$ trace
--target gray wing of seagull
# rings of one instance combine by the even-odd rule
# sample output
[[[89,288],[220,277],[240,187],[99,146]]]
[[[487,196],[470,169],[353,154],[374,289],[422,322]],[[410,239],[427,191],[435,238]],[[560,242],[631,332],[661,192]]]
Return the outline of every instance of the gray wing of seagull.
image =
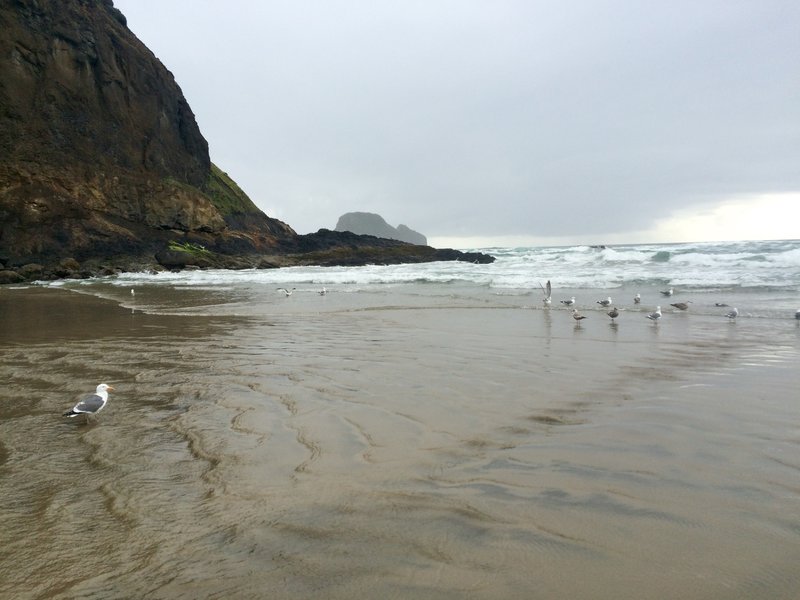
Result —
[[[90,413],[94,413],[100,410],[104,406],[105,402],[102,397],[96,394],[89,394],[79,401],[72,409],[75,412]]]

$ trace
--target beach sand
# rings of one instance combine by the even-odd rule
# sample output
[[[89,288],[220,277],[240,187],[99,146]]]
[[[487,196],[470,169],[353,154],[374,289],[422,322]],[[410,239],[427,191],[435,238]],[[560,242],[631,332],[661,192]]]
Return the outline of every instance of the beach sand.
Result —
[[[0,598],[609,598],[795,598],[800,585],[800,406],[797,401],[800,330],[795,322],[758,319],[728,321],[710,314],[669,314],[657,325],[635,310],[624,311],[614,326],[603,311],[583,311],[590,317],[577,326],[566,309],[543,309],[504,299],[454,298],[428,287],[424,294],[376,302],[345,294],[293,304],[237,305],[236,312],[208,308],[232,299],[209,297],[206,308],[173,290],[160,290],[159,304],[174,314],[149,314],[86,294],[38,288],[0,290],[0,516]],[[89,425],[60,418],[76,397],[103,381],[117,388],[105,410]]]

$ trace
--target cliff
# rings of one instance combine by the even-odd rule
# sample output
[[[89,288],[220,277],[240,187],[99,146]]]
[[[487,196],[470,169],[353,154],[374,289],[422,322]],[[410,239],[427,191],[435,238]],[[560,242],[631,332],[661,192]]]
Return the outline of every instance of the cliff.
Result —
[[[72,256],[78,259],[120,253],[153,253],[174,237],[194,234],[211,246],[263,252],[295,234],[289,226],[265,216],[222,171],[210,163],[207,143],[200,132],[193,113],[172,75],[126,27],[124,16],[107,0],[12,0],[0,5],[0,252],[20,261]]]
[[[174,77],[127,27],[125,18],[110,0],[1,0],[0,5],[0,270],[12,270],[24,277],[83,276],[105,270],[197,266],[236,267],[274,265],[265,256],[285,255],[316,244],[310,236],[298,236],[289,225],[263,214],[227,174],[210,162],[208,146]],[[347,243],[356,255],[361,247],[374,248],[372,239]],[[1,281],[13,281],[17,275],[6,275]]]
[[[352,212],[341,215],[334,230],[338,231],[348,231],[358,234],[370,235],[385,238],[398,240],[417,245],[427,245],[427,240],[425,236],[401,224],[396,228],[390,225],[378,214],[363,212]]]

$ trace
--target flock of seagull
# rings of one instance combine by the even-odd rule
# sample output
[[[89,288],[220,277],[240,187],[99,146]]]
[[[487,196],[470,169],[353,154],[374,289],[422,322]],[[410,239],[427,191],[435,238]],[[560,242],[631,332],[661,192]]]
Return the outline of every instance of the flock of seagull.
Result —
[[[616,323],[615,319],[619,316],[620,312],[613,304],[612,298],[610,296],[605,299],[595,301],[600,307],[609,309],[606,314],[610,317],[612,323]],[[568,299],[560,300],[560,303],[567,308],[572,308],[572,317],[578,323],[587,317],[581,314],[575,306],[576,302],[575,295]],[[540,283],[543,293],[543,303],[545,308],[549,308],[552,303],[552,287],[549,279],[544,287]],[[661,306],[659,305],[656,310],[644,316],[653,322],[658,323],[662,317]],[[672,303],[669,305],[681,311],[687,311],[692,301],[688,300],[685,302],[678,302]],[[737,307],[733,307],[723,315],[731,321],[735,320],[739,314]],[[666,298],[672,297],[674,293],[674,287],[667,290],[660,291],[661,295]],[[638,292],[633,299],[633,303],[637,305],[641,303],[641,296]],[[720,307],[728,307],[728,305],[723,303],[716,303],[715,306]],[[795,319],[800,320],[800,308],[795,314]]]
[[[108,401],[108,392],[113,391],[113,387],[104,383],[100,383],[94,392],[85,396],[69,410],[65,412],[62,416],[73,418],[82,415],[87,421],[105,407]],[[601,308],[608,309],[607,314],[613,324],[621,312],[613,305],[612,298],[609,296],[605,299],[595,301]],[[549,308],[552,303],[552,287],[549,279],[544,287],[540,284],[544,295],[543,302],[545,308]],[[662,317],[661,307],[659,304],[654,311],[644,316],[657,324]],[[669,305],[681,311],[688,310],[691,300],[684,302],[678,302]],[[733,322],[739,314],[737,307],[733,307],[723,315]],[[574,296],[560,301],[566,308],[575,307],[576,299]],[[578,324],[587,317],[581,314],[577,309],[573,308],[572,317]],[[659,292],[663,297],[668,298],[673,296],[675,289],[671,288]],[[296,288],[276,288],[288,297],[292,295]],[[637,305],[641,304],[641,297],[638,292],[633,299],[633,303]],[[327,295],[327,289],[324,287],[316,293],[320,295]],[[800,322],[800,308],[795,313],[794,318]],[[722,303],[715,303],[716,307],[726,307],[729,305]],[[131,289],[131,295],[135,296],[135,291]]]

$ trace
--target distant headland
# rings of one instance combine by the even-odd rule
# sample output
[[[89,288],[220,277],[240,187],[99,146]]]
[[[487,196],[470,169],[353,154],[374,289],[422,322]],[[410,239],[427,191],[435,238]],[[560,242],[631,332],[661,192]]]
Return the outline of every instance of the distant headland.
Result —
[[[120,271],[195,268],[264,268],[303,264],[319,265],[418,262],[445,260],[494,261],[492,256],[419,246],[394,239],[325,230],[300,236],[287,224],[265,215],[225,172],[210,160],[208,147],[190,107],[171,73],[127,27],[125,16],[108,0],[65,0],[61,2],[19,2],[0,5],[0,179],[0,284],[28,280],[113,274]]]
[[[422,234],[417,232],[402,224],[398,225],[396,228],[388,224],[380,215],[366,212],[350,212],[340,216],[334,231],[349,231],[353,233],[371,235],[378,237],[397,240],[417,245],[427,245],[427,238]]]

